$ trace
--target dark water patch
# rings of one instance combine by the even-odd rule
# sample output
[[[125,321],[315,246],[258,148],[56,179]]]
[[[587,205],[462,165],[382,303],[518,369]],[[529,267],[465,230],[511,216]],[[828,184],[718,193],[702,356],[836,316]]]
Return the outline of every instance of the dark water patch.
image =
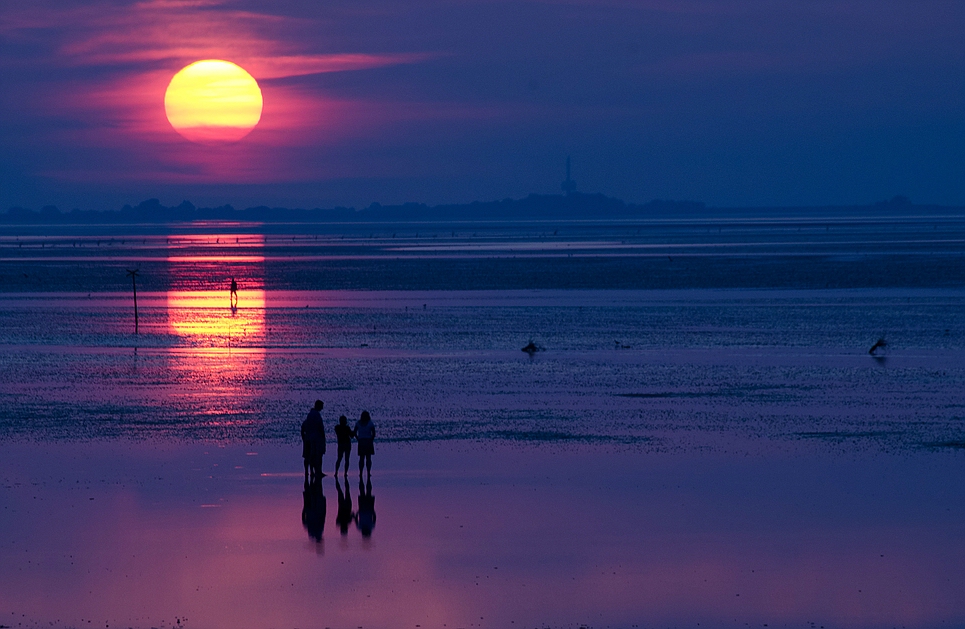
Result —
[[[647,399],[684,398],[692,398],[713,396],[720,394],[715,392],[667,392],[665,393],[622,393],[614,394],[618,397],[630,398]]]
[[[965,440],[950,440],[946,441],[923,443],[922,446],[928,449],[952,449],[965,450]]]
[[[781,392],[798,392],[814,390],[818,387],[811,385],[792,385],[776,384],[774,385],[767,385],[744,387],[733,387],[707,391],[682,391],[660,392],[622,393],[613,394],[618,397],[637,399],[675,399],[718,398],[738,398],[756,396],[765,396],[772,393]]]
[[[795,436],[806,439],[810,439],[829,440],[833,441],[855,439],[874,439],[887,438],[905,434],[900,431],[804,431],[792,433]]]
[[[654,438],[645,436],[631,436],[580,434],[557,431],[491,430],[489,431],[462,431],[433,436],[427,435],[407,437],[397,437],[378,440],[385,443],[419,443],[461,441],[465,442],[482,441],[502,441],[526,443],[544,443],[611,444],[632,445],[653,443]]]
[[[511,430],[503,430],[499,431],[492,431],[481,434],[476,438],[528,442],[558,442],[605,443],[618,443],[623,444],[644,443],[652,441],[650,437],[615,436],[607,435],[579,434],[555,431],[533,431]]]
[[[658,257],[560,257],[397,259],[268,260],[264,262],[138,261],[136,257],[109,261],[80,263],[24,260],[0,262],[0,289],[10,292],[98,292],[126,290],[130,285],[124,269],[134,266],[140,269],[139,291],[221,290],[232,277],[244,278],[243,287],[273,290],[428,290],[595,289],[764,288],[823,289],[827,288],[962,287],[965,253],[939,252],[931,255],[889,254],[846,261],[819,255],[800,256],[706,256],[675,259],[673,263]]]

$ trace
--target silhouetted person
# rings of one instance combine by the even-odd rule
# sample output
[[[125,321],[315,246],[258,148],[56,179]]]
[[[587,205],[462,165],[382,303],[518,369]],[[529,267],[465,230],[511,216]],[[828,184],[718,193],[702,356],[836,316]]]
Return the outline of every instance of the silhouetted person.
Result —
[[[355,516],[356,526],[363,536],[367,538],[371,536],[376,523],[375,498],[372,494],[372,484],[370,478],[364,485],[360,477],[359,484],[358,510]]]
[[[238,284],[233,276],[230,283],[230,304],[232,308],[236,308],[238,301],[238,293],[237,295],[238,288]]]
[[[342,535],[347,535],[350,526],[354,520],[354,516],[352,499],[347,481],[344,492],[336,474],[335,481],[338,494],[338,509],[336,517],[336,524],[339,528]]]
[[[301,433],[303,441],[303,455],[306,459],[306,469],[310,468],[311,474],[310,480],[318,480],[324,475],[321,471],[322,467],[322,460],[326,447],[324,428],[320,413],[323,407],[323,401],[316,400],[313,407],[309,412],[301,427]]]
[[[327,501],[319,478],[314,482],[305,484],[303,494],[302,522],[310,538],[320,543],[322,538],[327,509]]]
[[[335,469],[335,475],[337,476],[340,464],[344,457],[344,475],[348,475],[349,461],[351,453],[352,439],[354,435],[353,430],[347,426],[347,419],[345,415],[340,415],[339,421],[334,430],[337,442],[337,459]]]
[[[371,473],[371,457],[374,453],[374,439],[376,435],[375,427],[368,412],[363,410],[359,420],[354,427],[353,432],[357,440],[357,450],[359,458],[359,469],[360,481],[364,466],[369,476]]]

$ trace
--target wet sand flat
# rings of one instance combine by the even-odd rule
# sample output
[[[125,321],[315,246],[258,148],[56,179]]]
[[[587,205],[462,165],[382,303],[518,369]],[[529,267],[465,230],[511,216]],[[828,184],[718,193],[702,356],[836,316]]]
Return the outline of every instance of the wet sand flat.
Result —
[[[841,456],[800,450],[780,455],[648,454],[628,448],[511,446],[488,443],[379,444],[370,486],[361,485],[354,464],[346,482],[327,476],[316,494],[304,492],[297,447],[266,444],[255,446],[109,441],[59,444],[7,443],[0,446],[0,623],[8,626],[203,627],[484,627],[785,626],[796,627],[961,626],[965,621],[965,458],[958,453]],[[376,518],[339,527],[340,491],[352,501],[349,511],[374,510]],[[371,494],[373,510],[362,505],[361,495]]]

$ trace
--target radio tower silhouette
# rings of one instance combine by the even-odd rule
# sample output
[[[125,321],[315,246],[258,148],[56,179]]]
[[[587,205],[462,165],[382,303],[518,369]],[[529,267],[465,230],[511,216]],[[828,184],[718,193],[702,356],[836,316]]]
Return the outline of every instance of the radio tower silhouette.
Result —
[[[562,182],[561,187],[565,195],[569,196],[576,192],[576,188],[577,186],[575,181],[571,179],[571,161],[569,155],[566,160],[566,178],[564,182]]]

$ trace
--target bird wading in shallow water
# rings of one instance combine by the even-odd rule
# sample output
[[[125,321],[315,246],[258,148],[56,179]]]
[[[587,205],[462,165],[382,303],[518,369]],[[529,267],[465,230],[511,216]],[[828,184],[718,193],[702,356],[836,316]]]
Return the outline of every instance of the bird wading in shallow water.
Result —
[[[879,338],[875,344],[870,348],[868,353],[873,356],[876,355],[877,350],[884,348],[888,345],[884,338]]]
[[[530,340],[528,344],[520,350],[531,356],[536,353],[545,350],[536,344],[531,340]]]

